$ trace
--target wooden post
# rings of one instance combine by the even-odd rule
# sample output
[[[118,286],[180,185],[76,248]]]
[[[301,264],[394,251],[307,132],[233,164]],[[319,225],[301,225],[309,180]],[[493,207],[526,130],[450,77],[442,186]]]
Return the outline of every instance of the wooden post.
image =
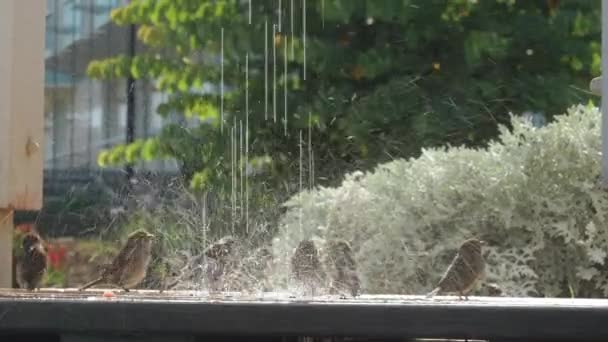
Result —
[[[44,135],[43,95],[44,91],[44,61],[45,3],[41,1],[4,0],[0,2],[0,287],[10,287],[12,283],[12,257],[13,209],[38,210],[42,204],[42,169],[43,165],[42,146]]]

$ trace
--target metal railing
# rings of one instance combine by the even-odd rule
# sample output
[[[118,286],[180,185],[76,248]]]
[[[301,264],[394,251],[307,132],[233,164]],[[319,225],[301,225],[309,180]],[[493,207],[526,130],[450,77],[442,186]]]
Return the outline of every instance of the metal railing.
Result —
[[[470,297],[468,301],[460,301],[455,297],[437,297],[431,299],[419,296],[365,295],[355,299],[340,299],[335,297],[293,298],[288,294],[272,293],[249,295],[230,293],[215,296],[202,292],[169,292],[147,291],[115,292],[110,296],[100,290],[81,292],[73,290],[44,290],[38,293],[6,290],[0,293],[0,335],[9,333],[16,337],[42,332],[49,339],[86,341],[92,340],[203,341],[244,339],[267,340],[309,337],[345,340],[403,340],[423,338],[504,341],[608,341],[608,299],[573,299]]]

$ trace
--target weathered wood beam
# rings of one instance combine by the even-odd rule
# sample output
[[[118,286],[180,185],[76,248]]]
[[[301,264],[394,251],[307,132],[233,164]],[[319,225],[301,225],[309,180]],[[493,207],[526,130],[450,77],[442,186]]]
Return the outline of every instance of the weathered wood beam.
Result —
[[[44,116],[43,112],[45,4],[40,1],[1,0],[0,5],[0,220],[0,283],[0,287],[10,287],[12,283],[12,263],[11,259],[13,226],[12,219],[12,210],[19,209],[33,210],[40,209],[42,202],[42,167],[43,161],[41,148],[44,138]]]

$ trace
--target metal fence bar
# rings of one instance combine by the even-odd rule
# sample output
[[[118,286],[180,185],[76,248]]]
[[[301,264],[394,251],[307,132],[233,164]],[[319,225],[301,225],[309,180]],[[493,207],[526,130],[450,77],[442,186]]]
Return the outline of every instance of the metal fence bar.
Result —
[[[101,336],[133,334],[143,336],[335,336],[367,338],[448,338],[526,341],[539,339],[562,340],[608,340],[608,299],[561,299],[472,297],[467,301],[460,301],[453,297],[441,297],[430,299],[419,296],[365,296],[348,300],[326,297],[294,299],[285,294],[266,294],[262,297],[245,297],[237,295],[219,298],[196,292],[173,292],[163,293],[144,291],[117,294],[109,299],[103,297],[100,291],[81,293],[75,291],[59,292],[55,291],[29,295],[22,292],[0,293],[0,332],[55,332],[59,334],[92,334]]]

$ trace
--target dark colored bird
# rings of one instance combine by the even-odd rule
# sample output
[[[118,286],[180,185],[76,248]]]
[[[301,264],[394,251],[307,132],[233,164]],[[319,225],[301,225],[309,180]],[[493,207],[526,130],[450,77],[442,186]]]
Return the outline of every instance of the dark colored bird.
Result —
[[[232,236],[228,235],[223,237],[209,246],[204,252],[207,257],[216,259],[220,259],[228,257],[232,252],[234,248],[236,241]]]
[[[17,276],[18,282],[21,288],[25,288],[31,290],[38,288],[47,268],[47,254],[42,240],[39,235],[31,231],[24,236],[22,243],[23,254],[17,266]]]
[[[323,283],[325,277],[319,257],[317,248],[312,240],[303,240],[298,245],[291,259],[291,270],[293,278],[302,286],[306,289],[310,290],[313,296],[316,287]]]
[[[132,288],[136,286],[145,278],[151,258],[152,244],[154,236],[143,229],[130,234],[124,247],[115,258],[112,263],[104,268],[100,277],[88,283],[80,288],[81,291],[100,283],[105,283],[115,285],[121,287],[127,292]]]
[[[357,271],[357,265],[351,248],[348,242],[343,240],[329,240],[325,261],[325,267],[330,279],[330,293],[337,293],[343,296],[345,293],[349,293],[354,297],[358,296],[360,289],[360,280]]]
[[[213,292],[221,291],[225,288],[224,280],[226,275],[234,265],[231,264],[235,261],[233,256],[236,240],[231,236],[225,236],[208,247],[204,253],[207,258],[204,271],[209,290]]]
[[[483,276],[485,268],[485,262],[482,255],[482,247],[486,243],[477,239],[469,239],[462,244],[457,254],[434,290],[427,295],[428,298],[440,293],[458,293],[460,300],[463,296],[468,299],[467,294],[472,290],[479,279]]]

